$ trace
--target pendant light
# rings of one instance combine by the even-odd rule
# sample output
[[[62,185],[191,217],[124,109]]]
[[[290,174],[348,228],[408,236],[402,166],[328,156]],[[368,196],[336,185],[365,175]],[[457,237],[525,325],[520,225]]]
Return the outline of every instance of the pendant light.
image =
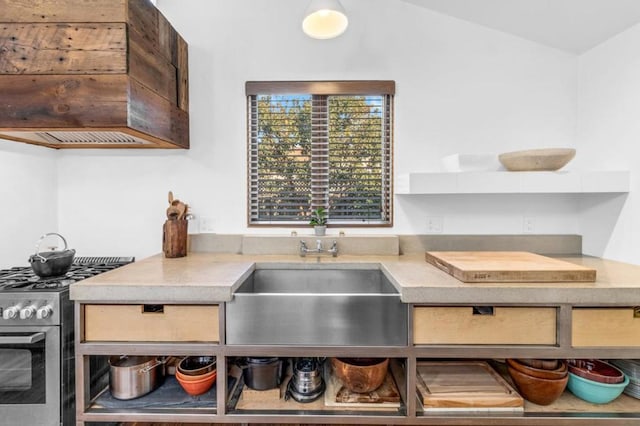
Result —
[[[311,1],[305,13],[305,17],[302,23],[302,29],[308,36],[317,39],[329,39],[334,38],[342,34],[346,29],[348,25],[348,19],[344,9],[338,0],[311,0]]]

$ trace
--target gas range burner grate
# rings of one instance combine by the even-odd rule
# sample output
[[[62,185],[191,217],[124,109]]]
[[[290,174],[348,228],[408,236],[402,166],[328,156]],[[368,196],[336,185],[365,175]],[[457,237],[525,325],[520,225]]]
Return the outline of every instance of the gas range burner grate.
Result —
[[[0,270],[0,291],[13,291],[48,290],[61,290],[76,282],[117,268],[126,264],[134,261],[134,257],[81,257],[74,260],[74,263],[66,274],[60,276],[43,278],[37,276],[30,267],[15,267],[4,270]],[[97,260],[97,262],[92,262],[89,260]]]
[[[135,261],[135,257],[74,257],[74,264],[84,264],[82,265],[91,264],[114,264],[112,263],[121,264],[125,264],[130,263]]]
[[[37,290],[42,289],[54,289],[67,287],[71,284],[77,281],[73,279],[64,279],[59,281],[49,281],[34,283],[31,289]]]

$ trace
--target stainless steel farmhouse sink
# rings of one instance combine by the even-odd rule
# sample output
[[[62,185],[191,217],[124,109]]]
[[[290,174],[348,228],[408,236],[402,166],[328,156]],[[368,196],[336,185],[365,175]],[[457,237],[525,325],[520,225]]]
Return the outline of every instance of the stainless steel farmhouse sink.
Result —
[[[344,269],[306,268],[256,269],[241,285],[230,302],[226,306],[226,342],[231,345],[248,344],[334,346],[338,345],[359,346],[403,346],[407,344],[408,306],[400,301],[399,293],[379,269]]]

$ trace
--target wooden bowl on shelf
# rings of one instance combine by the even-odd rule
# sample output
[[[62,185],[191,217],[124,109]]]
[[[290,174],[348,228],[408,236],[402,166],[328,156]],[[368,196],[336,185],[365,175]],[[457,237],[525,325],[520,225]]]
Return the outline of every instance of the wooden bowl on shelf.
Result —
[[[520,358],[515,360],[519,363],[527,366],[539,369],[550,370],[554,370],[558,368],[559,364],[559,360],[555,359],[526,359]]]
[[[335,374],[350,391],[358,393],[366,393],[374,390],[381,386],[386,376],[389,362],[389,358],[331,358],[331,364]]]
[[[510,171],[555,171],[561,168],[574,158],[576,150],[571,148],[552,148],[550,149],[539,149],[519,151],[504,153],[499,155],[499,160],[506,169]]]
[[[538,405],[548,405],[554,402],[563,392],[569,379],[569,374],[560,379],[546,379],[530,376],[515,369],[508,365],[508,371],[515,385],[522,397]]]
[[[563,361],[560,361],[557,368],[552,370],[531,367],[521,363],[514,359],[506,359],[507,362],[510,367],[530,376],[545,379],[562,379],[567,375],[568,371],[567,363]]]

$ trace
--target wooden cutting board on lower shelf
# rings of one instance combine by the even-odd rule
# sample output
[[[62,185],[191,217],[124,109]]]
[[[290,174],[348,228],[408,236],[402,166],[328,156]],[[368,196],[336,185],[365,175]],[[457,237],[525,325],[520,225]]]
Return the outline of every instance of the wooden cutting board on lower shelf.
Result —
[[[503,409],[522,410],[524,406],[524,400],[509,384],[484,361],[447,361],[437,362],[419,362],[417,369],[417,383],[418,393],[423,403],[425,410],[434,409]]]
[[[496,251],[431,251],[426,253],[426,261],[451,275],[461,281],[469,283],[496,282],[594,282],[596,278],[596,270],[572,263],[528,252]]]

